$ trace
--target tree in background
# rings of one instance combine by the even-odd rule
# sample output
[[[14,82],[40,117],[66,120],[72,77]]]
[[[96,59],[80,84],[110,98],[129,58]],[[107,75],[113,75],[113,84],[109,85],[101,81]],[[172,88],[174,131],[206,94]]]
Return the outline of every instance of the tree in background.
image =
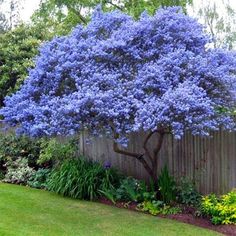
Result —
[[[78,26],[69,36],[56,38],[41,47],[40,54],[37,58],[35,68],[30,71],[29,76],[21,90],[5,100],[5,107],[0,110],[6,122],[17,127],[17,132],[35,136],[62,134],[67,135],[86,130],[95,135],[102,135],[112,138],[114,151],[137,159],[144,167],[152,179],[156,182],[157,174],[157,162],[165,135],[171,133],[176,138],[181,138],[186,131],[190,132],[194,135],[209,135],[210,130],[218,130],[220,126],[230,129],[236,126],[231,116],[235,104],[236,80],[236,66],[235,53],[214,49],[206,49],[206,44],[210,42],[208,36],[204,34],[202,26],[193,19],[181,13],[180,8],[160,9],[153,17],[143,13],[140,20],[136,21],[131,17],[118,11],[104,13],[97,9],[86,27]],[[142,146],[143,152],[133,152],[126,148],[130,132],[145,131],[147,135]],[[156,146],[150,150],[149,140],[157,135]]]
[[[21,25],[14,29],[3,34],[0,34],[0,106],[4,105],[3,104],[4,97],[9,94],[18,90],[21,85],[28,74],[28,70],[34,66],[33,58],[38,54],[38,48],[41,43],[46,39],[47,34],[43,30],[36,27],[32,27],[24,25]]]
[[[7,20],[5,15],[3,11],[0,11],[0,34],[4,32],[5,32],[5,31],[7,28]],[[0,7],[3,2],[3,0],[0,0]]]
[[[230,2],[227,0],[222,0],[222,1],[216,4],[216,2],[210,2],[201,5],[203,6],[199,9],[198,14],[203,21],[207,28],[205,29],[212,35],[213,39],[213,45],[215,48],[220,47],[231,49],[235,47],[236,35],[236,14],[235,10],[231,7]]]
[[[35,13],[32,18],[33,22],[37,24],[45,25],[58,35],[63,35],[68,33],[72,28],[78,24],[87,24],[90,19],[91,13],[95,7],[100,3],[104,11],[109,11],[117,9],[130,15],[137,19],[145,9],[149,14],[154,14],[156,10],[160,7],[167,6],[181,6],[185,11],[187,4],[192,3],[192,0],[148,0],[150,1],[142,0],[42,0],[39,8]]]
[[[22,6],[22,4],[24,0],[8,0],[9,2],[9,29],[13,29],[15,27],[20,24],[20,10]]]
[[[4,33],[6,29],[6,18],[4,14],[0,12],[0,34]]]
[[[1,32],[5,32],[11,30],[20,24],[20,10],[24,1],[25,0],[0,0],[0,9],[4,9],[0,12],[0,28]]]

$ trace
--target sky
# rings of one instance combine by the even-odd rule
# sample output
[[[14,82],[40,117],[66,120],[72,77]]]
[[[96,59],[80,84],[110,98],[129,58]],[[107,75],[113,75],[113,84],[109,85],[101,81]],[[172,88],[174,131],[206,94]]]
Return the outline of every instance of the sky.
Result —
[[[24,3],[23,8],[21,12],[21,19],[24,21],[28,21],[30,18],[32,14],[37,8],[39,4],[40,0],[24,0]]]

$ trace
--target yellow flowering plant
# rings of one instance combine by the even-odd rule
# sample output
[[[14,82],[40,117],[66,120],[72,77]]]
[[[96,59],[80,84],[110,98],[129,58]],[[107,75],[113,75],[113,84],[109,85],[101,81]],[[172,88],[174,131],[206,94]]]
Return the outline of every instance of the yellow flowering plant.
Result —
[[[236,224],[236,189],[233,189],[232,191],[226,194],[219,197],[218,197],[214,194],[209,195],[202,198],[201,206],[201,210],[203,214],[210,216],[213,224]]]

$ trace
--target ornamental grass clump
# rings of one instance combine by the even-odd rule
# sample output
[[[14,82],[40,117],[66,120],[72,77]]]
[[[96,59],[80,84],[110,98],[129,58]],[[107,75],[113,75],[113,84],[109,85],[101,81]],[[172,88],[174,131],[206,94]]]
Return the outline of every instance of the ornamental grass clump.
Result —
[[[62,195],[74,198],[83,199],[93,200],[100,196],[101,194],[100,190],[105,189],[109,189],[117,185],[119,181],[119,175],[114,169],[110,168],[104,168],[100,163],[96,163],[87,160],[82,157],[74,159],[66,160],[59,166],[55,168],[51,174],[48,181],[47,186],[49,190],[57,193]]]

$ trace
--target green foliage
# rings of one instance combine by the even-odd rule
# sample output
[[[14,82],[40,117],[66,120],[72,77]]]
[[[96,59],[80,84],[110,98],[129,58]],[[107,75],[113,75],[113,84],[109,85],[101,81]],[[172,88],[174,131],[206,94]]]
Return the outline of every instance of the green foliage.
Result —
[[[116,189],[113,187],[112,187],[109,189],[99,190],[99,192],[114,204],[115,204],[117,200],[116,197]]]
[[[101,164],[92,162],[84,159],[83,156],[79,158],[70,160],[66,160],[57,168],[53,171],[49,179],[47,187],[51,191],[67,196],[74,198],[83,199],[88,199],[92,200],[96,198],[100,195],[100,190],[109,189],[118,184],[119,176],[115,170],[111,168],[105,169]]]
[[[200,18],[204,23],[207,27],[206,26],[206,31],[212,36],[213,40],[213,45],[216,49],[216,47],[226,48],[230,50],[232,50],[236,45],[235,46],[236,32],[235,28],[236,20],[236,12],[234,8],[230,3],[229,1],[221,1],[221,4],[218,4],[218,3],[214,1],[210,1],[206,2],[202,0],[202,3],[200,3],[201,8],[198,10],[198,14]],[[224,12],[224,14],[221,13]]]
[[[188,3],[192,3],[192,0],[148,0],[150,1],[142,0],[120,0],[116,1],[112,0],[111,1],[103,0],[85,0],[81,1],[77,0],[45,0],[42,1],[38,10],[33,14],[32,20],[35,25],[40,25],[44,28],[51,29],[48,31],[54,32],[55,35],[65,35],[69,33],[73,27],[74,27],[78,24],[87,24],[90,18],[91,13],[98,4],[102,4],[101,5],[104,11],[120,10],[136,18],[136,19],[140,17],[141,13],[146,10],[149,14],[153,14],[159,7],[164,6],[181,6],[185,11]]]
[[[147,212],[153,215],[164,214],[162,215],[172,214],[176,214],[181,212],[181,209],[178,207],[172,207],[168,205],[164,204],[164,202],[163,201],[153,200],[151,201],[145,201],[141,203],[138,205],[138,209],[141,211]]]
[[[148,190],[148,189],[144,181],[141,181],[131,177],[127,177],[120,180],[120,182],[118,188],[113,187],[109,189],[104,189],[100,191],[104,196],[115,204],[116,201],[137,202],[141,202],[145,201],[154,200],[156,197],[156,192],[152,190]]]
[[[165,165],[163,169],[162,169],[160,174],[158,178],[158,182],[159,190],[160,191],[162,200],[166,203],[169,203],[176,200],[176,193],[175,188],[176,190],[176,184],[173,177],[170,175],[168,169],[166,165]]]
[[[57,140],[59,139],[53,138],[49,139],[45,139],[41,141],[40,149],[41,147],[39,158],[37,161],[38,164],[42,164],[49,163],[55,164],[66,159],[74,158],[76,156],[77,148],[77,139],[70,139],[65,142],[61,142]]]
[[[179,183],[176,188],[177,200],[177,202],[190,206],[195,206],[195,207],[199,206],[201,198],[201,196],[199,192],[197,191],[195,186],[192,181],[187,178],[181,178]]]
[[[5,169],[4,164],[8,161],[13,161],[24,158],[28,161],[28,165],[31,167],[38,167],[37,163],[36,163],[39,156],[40,150],[40,143],[41,141],[37,139],[30,139],[29,137],[25,136],[17,136],[14,134],[0,134],[0,162],[1,164],[0,169]]]
[[[41,189],[45,189],[46,188],[46,184],[51,172],[51,170],[49,169],[38,169],[29,179],[27,183],[30,187]]]
[[[3,171],[1,169],[0,172],[0,181],[4,179],[5,177],[5,175]]]
[[[21,85],[28,74],[28,69],[34,66],[33,58],[37,55],[38,51],[38,47],[43,40],[45,40],[46,36],[43,30],[25,25],[22,24],[16,28],[4,34],[0,34],[0,106],[2,106],[4,97],[18,90]]]
[[[121,181],[119,188],[116,191],[116,199],[118,200],[129,201],[133,201],[138,202],[143,199],[143,194],[147,192],[147,188],[144,182],[145,181],[140,181],[131,177],[129,177],[122,180]]]
[[[203,214],[210,216],[213,224],[236,224],[236,191],[235,189],[230,192],[220,197],[218,197],[214,194],[209,195],[202,198],[201,206],[201,210]]]
[[[25,158],[19,158],[13,161],[13,160],[6,161],[8,162],[6,164],[7,170],[5,177],[3,181],[5,182],[17,184],[26,184],[27,182],[35,172],[34,169],[28,166],[28,160]]]

